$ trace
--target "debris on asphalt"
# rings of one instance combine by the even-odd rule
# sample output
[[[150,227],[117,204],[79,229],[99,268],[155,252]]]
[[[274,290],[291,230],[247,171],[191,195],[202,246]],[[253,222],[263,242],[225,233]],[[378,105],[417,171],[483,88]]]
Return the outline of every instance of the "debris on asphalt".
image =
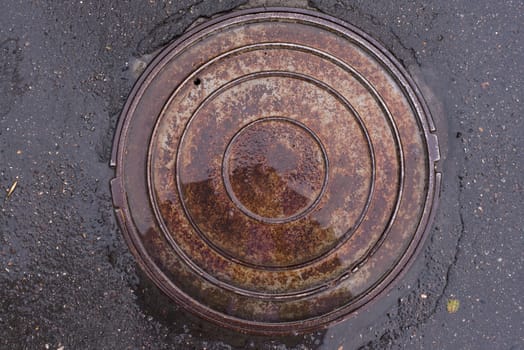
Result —
[[[17,186],[18,182],[18,180],[15,180],[12,184],[7,191],[6,200],[9,199],[15,190]]]
[[[448,313],[456,313],[458,310],[460,306],[460,303],[458,299],[448,299],[447,304],[447,309]]]

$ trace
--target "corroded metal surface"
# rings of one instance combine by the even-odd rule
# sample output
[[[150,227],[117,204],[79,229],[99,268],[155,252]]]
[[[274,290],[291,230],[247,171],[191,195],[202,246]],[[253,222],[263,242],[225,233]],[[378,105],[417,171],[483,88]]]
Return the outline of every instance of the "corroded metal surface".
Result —
[[[114,205],[127,242],[144,270],[165,293],[194,313],[226,327],[258,333],[282,333],[311,330],[344,319],[385,291],[413,258],[430,221],[441,178],[434,167],[440,156],[433,123],[416,87],[398,63],[374,41],[348,24],[314,12],[273,8],[237,12],[213,20],[195,28],[164,50],[144,73],[125,106],[115,140],[113,159],[117,174],[112,183]]]

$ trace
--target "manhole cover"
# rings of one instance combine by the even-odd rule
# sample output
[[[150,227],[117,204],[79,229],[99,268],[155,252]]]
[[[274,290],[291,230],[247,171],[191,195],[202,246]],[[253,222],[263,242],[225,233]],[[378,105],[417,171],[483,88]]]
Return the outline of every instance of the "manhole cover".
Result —
[[[213,322],[242,331],[273,334],[313,330],[348,317],[384,292],[413,259],[430,221],[441,179],[434,169],[440,154],[434,127],[419,92],[402,67],[378,43],[348,24],[318,13],[293,9],[257,9],[224,15],[193,29],[161,52],[139,80],[124,109],[117,132],[112,163],[116,168],[116,177],[112,182],[113,201],[128,245],[149,277],[169,296],[190,311]]]

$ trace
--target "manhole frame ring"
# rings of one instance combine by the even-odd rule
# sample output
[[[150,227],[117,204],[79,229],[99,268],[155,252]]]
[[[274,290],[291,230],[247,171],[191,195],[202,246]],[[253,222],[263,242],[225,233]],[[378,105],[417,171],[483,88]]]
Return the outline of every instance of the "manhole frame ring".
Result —
[[[435,124],[432,119],[430,111],[422,94],[416,83],[399,61],[377,41],[355,26],[331,16],[312,10],[284,7],[266,7],[232,11],[195,26],[167,45],[160,52],[151,62],[133,86],[119,117],[115,131],[111,155],[110,166],[115,168],[115,176],[110,182],[114,208],[116,217],[126,242],[140,267],[157,287],[187,311],[211,322],[233,330],[255,334],[274,335],[284,335],[309,332],[326,328],[336,323],[356,317],[359,311],[369,308],[383,298],[408,271],[424,246],[438,206],[442,178],[442,174],[437,169],[437,164],[440,160],[440,153]],[[248,15],[261,14],[275,13],[279,15],[285,14],[312,23],[324,25],[329,24],[337,26],[339,30],[365,48],[387,69],[409,101],[419,123],[427,153],[428,176],[427,181],[427,191],[421,216],[416,230],[408,247],[390,273],[349,305],[334,310],[324,315],[299,321],[276,323],[267,323],[244,320],[222,314],[200,303],[196,303],[165,276],[144,251],[143,243],[136,239],[138,235],[135,228],[127,224],[132,221],[123,184],[123,153],[121,140],[125,140],[131,117],[130,116],[137,99],[147,87],[144,83],[149,79],[153,79],[161,69],[158,65],[166,56],[177,51],[176,47],[200,32],[223,21]],[[321,323],[314,320],[323,319]]]

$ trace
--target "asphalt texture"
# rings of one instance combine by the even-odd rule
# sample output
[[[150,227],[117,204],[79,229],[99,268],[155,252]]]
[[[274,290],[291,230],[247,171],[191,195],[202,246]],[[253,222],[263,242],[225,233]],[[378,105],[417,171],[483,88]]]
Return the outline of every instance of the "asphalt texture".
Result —
[[[524,1],[345,1],[341,0],[309,1],[308,6],[348,21],[382,42],[409,70],[426,93],[432,112],[436,116],[445,158],[442,165],[444,176],[439,210],[425,248],[408,275],[382,304],[356,319],[317,333],[285,338],[252,337],[218,329],[182,312],[157,290],[140,271],[123,240],[113,214],[108,181],[115,175],[109,164],[112,139],[118,116],[137,76],[155,52],[181,34],[193,21],[237,8],[246,1],[115,1],[51,1],[1,0],[0,13],[0,186],[6,189],[0,207],[0,349],[412,349],[524,349],[524,267],[524,156],[524,107]],[[281,5],[302,3],[279,1]]]

